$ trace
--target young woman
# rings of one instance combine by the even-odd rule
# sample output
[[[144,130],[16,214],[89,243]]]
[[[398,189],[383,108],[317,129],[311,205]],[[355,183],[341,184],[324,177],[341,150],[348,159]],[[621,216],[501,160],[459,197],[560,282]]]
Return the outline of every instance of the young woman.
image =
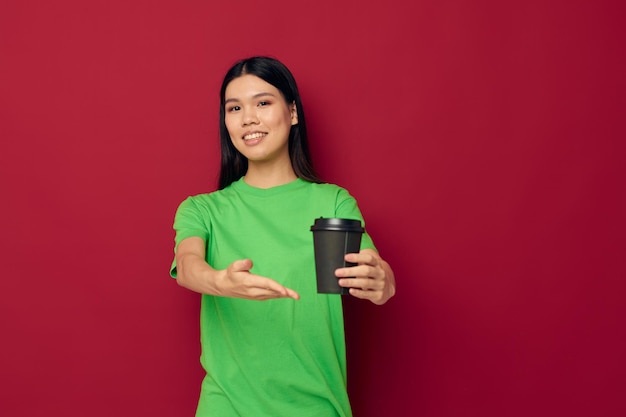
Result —
[[[277,60],[266,57],[252,57],[236,63],[227,73],[221,87],[220,134],[222,156],[219,191],[187,198],[178,208],[174,222],[176,248],[171,274],[181,286],[202,294],[201,315],[201,363],[206,371],[196,416],[351,416],[351,410],[346,388],[346,362],[341,295],[317,294],[311,226],[317,217],[336,217],[363,220],[355,199],[343,188],[322,182],[315,173],[310,159],[304,114],[295,80],[289,70]],[[395,294],[395,283],[393,271],[376,250],[368,233],[363,236],[360,253],[346,255],[346,260],[358,265],[336,270],[340,286],[349,287],[352,296],[381,305]]]

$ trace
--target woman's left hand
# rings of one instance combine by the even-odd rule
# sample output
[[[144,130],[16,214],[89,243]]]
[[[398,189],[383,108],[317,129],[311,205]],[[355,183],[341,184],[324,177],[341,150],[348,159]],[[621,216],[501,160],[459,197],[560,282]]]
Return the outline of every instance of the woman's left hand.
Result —
[[[377,252],[371,249],[365,249],[358,253],[353,253],[345,255],[345,260],[357,264],[357,266],[340,268],[335,271],[335,275],[339,278],[339,286],[350,288],[350,294],[358,298],[369,300],[375,304],[381,305],[387,302],[395,293],[395,279],[394,274],[387,262],[383,260]]]

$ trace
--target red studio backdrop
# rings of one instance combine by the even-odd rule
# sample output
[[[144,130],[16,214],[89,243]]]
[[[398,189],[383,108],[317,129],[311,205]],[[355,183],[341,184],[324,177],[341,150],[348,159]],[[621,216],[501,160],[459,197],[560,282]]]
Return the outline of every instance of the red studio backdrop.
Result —
[[[199,363],[198,295],[178,287],[167,274],[173,254],[172,220],[176,207],[186,196],[215,190],[218,170],[218,89],[224,72],[236,59],[260,53],[278,57],[292,69],[300,85],[316,163],[325,179],[348,188],[359,202],[376,245],[397,273],[398,295],[383,307],[346,298],[349,387],[355,416],[626,416],[626,348],[625,185],[625,7],[623,1],[469,1],[449,0],[270,2],[241,1],[233,4],[198,0],[80,1],[4,0],[0,5],[0,165],[3,285],[0,294],[0,416],[193,416],[202,374]]]

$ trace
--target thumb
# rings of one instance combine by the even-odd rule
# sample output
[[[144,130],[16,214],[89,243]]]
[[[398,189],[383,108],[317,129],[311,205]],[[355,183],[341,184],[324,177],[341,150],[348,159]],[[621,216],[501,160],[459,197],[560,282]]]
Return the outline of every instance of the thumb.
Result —
[[[233,271],[235,272],[248,271],[252,268],[252,261],[249,259],[246,259],[242,260],[238,260],[233,262],[231,266]]]

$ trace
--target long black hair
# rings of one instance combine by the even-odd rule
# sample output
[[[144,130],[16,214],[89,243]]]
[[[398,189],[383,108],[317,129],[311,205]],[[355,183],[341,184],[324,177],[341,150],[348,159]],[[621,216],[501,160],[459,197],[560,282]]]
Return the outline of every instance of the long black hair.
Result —
[[[238,61],[225,75],[220,92],[220,133],[221,163],[218,189],[223,189],[244,175],[248,168],[248,160],[234,147],[225,124],[225,91],[229,83],[234,79],[247,74],[256,76],[278,89],[288,104],[295,103],[298,123],[291,126],[288,142],[288,149],[291,162],[294,173],[300,178],[310,182],[323,183],[314,170],[308,146],[308,141],[304,114],[301,100],[295,79],[287,67],[276,59],[262,56],[255,56]]]

